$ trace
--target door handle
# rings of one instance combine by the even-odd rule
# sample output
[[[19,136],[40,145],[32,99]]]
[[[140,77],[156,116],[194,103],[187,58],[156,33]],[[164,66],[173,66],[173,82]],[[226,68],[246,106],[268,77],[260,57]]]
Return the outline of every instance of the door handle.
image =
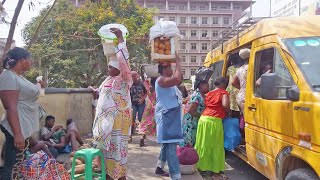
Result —
[[[256,108],[255,104],[253,104],[247,108],[250,109],[248,110],[255,112],[257,108]]]

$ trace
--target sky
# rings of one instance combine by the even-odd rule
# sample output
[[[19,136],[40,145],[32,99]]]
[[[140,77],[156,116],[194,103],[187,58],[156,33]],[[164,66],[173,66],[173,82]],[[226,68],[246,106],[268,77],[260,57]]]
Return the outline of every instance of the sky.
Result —
[[[23,28],[31,19],[39,14],[40,10],[53,3],[53,0],[32,0],[35,4],[35,9],[31,10],[29,10],[28,5],[31,0],[25,0],[24,4],[19,16],[18,20],[18,24],[15,31],[14,35],[14,39],[16,42],[16,46],[23,46],[24,44],[21,34]],[[264,17],[269,16],[269,4],[270,0],[256,0],[252,7],[252,12],[254,17]],[[8,14],[8,21],[13,16],[15,8],[17,4],[18,0],[7,0],[4,5],[5,10]],[[9,26],[10,25],[0,24],[0,38],[6,38],[8,34],[9,30]]]

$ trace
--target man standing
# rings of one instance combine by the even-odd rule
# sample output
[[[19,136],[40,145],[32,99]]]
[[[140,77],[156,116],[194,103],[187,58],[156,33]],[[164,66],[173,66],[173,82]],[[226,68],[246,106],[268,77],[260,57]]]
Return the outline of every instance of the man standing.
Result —
[[[135,71],[133,71],[131,72],[133,84],[131,88],[130,89],[131,100],[132,104],[133,116],[133,122],[131,134],[134,134],[134,121],[135,123],[137,112],[138,114],[138,121],[141,122],[144,110],[146,105],[145,100],[145,99],[147,95],[147,91],[143,83],[139,78],[139,74]],[[130,138],[130,142],[132,139],[133,138]]]

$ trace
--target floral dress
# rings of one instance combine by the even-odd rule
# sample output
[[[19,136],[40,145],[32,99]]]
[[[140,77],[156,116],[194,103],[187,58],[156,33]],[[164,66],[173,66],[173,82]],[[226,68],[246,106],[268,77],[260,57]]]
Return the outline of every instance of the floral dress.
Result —
[[[237,99],[237,103],[239,104],[244,103],[245,99],[246,91],[245,93],[246,88],[247,74],[248,68],[248,64],[244,64],[246,65],[242,65],[236,72],[236,75],[238,78],[240,82],[240,89],[236,99]]]
[[[130,88],[132,84],[132,80],[130,68],[128,62],[128,52],[125,43],[118,44],[117,58],[119,61],[121,71],[119,75],[114,77],[109,77],[101,84],[100,89],[99,97],[96,109],[96,114],[93,125],[93,132],[94,144],[103,151],[105,158],[107,174],[114,179],[118,179],[126,176],[127,166],[127,158],[128,144],[131,121],[131,107]]]
[[[183,125],[182,123],[183,132],[184,142],[180,143],[180,146],[185,146],[188,144],[190,144],[192,146],[194,146],[196,142],[196,138],[198,122],[199,118],[195,117],[188,113],[186,113],[183,118]],[[204,101],[204,99],[200,93],[201,92],[195,91],[192,95],[189,102],[189,106],[191,106],[192,103],[194,103],[198,104],[197,110],[196,111],[201,114],[205,108]]]
[[[151,91],[149,95],[146,99],[146,106],[145,110],[143,114],[142,120],[140,126],[139,132],[140,134],[144,134],[149,136],[153,136],[156,135],[156,124],[154,115],[155,109],[156,97],[155,92],[151,93]]]
[[[238,104],[236,99],[239,92],[239,90],[232,85],[232,83],[236,75],[238,68],[234,67],[235,66],[230,66],[227,71],[227,76],[229,76],[229,82],[228,86],[226,90],[228,91],[230,100],[230,109],[234,111],[240,111],[239,108]]]

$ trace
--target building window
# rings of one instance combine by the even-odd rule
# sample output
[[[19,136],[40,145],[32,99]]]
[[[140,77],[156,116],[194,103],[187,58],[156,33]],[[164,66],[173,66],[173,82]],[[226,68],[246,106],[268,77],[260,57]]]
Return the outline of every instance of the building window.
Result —
[[[185,6],[179,6],[179,10],[185,10]]]
[[[230,24],[229,19],[230,21],[229,17],[224,17],[223,20],[223,24],[228,25]]]
[[[205,62],[206,56],[201,56],[201,61],[203,64],[204,60]]]
[[[207,50],[208,48],[208,47],[207,43],[202,43],[201,49],[203,50]]]
[[[164,16],[160,16],[159,15],[158,20],[164,19]]]
[[[186,60],[186,56],[181,56],[181,62],[184,62],[185,64]]]
[[[163,5],[159,5],[156,7],[160,10],[163,10],[164,8],[164,6]]]
[[[182,75],[186,75],[186,70],[185,69],[181,69],[181,71]]]
[[[205,6],[200,6],[200,10],[202,11],[206,11],[207,10]]]
[[[208,33],[208,31],[206,30],[202,30],[202,34],[201,37],[207,37]]]
[[[182,24],[186,24],[186,17],[180,17],[180,23]]]
[[[197,44],[195,43],[191,43],[191,50],[197,50]]]
[[[191,69],[191,75],[195,75],[196,71],[196,69]]]
[[[197,57],[195,56],[191,56],[191,63],[196,63],[197,61]]]
[[[175,10],[175,6],[169,6],[169,10]]]
[[[175,23],[175,17],[169,17],[169,21],[174,21]]]
[[[197,30],[191,30],[191,37],[197,37]]]
[[[191,17],[191,24],[197,24],[197,17]]]
[[[234,6],[234,9],[237,10],[241,10],[241,7],[239,6]]]
[[[212,6],[211,9],[213,11],[217,11],[218,9],[218,7],[216,6]]]
[[[191,37],[197,37],[197,30],[191,30]]]
[[[192,6],[191,5],[190,10],[195,11],[197,9],[196,6]]]
[[[180,35],[186,36],[186,30],[180,30]]]
[[[217,37],[219,33],[219,31],[217,30],[213,30],[212,35],[212,37]]]
[[[202,24],[208,24],[208,17],[202,17]]]
[[[212,23],[215,24],[219,24],[219,18],[217,17],[213,17],[212,19]]]
[[[183,50],[187,49],[186,48],[186,43],[180,43],[180,48]]]

